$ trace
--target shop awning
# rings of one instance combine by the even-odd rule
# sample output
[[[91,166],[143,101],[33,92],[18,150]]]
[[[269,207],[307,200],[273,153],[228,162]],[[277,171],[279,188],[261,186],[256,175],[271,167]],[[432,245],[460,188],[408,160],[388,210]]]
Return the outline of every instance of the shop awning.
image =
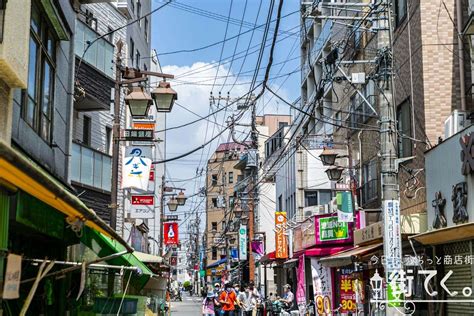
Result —
[[[98,232],[86,227],[81,238],[81,242],[88,247],[99,257],[105,257],[113,254],[122,252],[126,250],[124,246],[118,242]],[[122,256],[107,260],[107,263],[118,266],[131,266],[139,269],[140,273],[137,277],[132,278],[134,284],[139,288],[143,288],[147,283],[151,276],[153,276],[153,272],[136,256],[136,252],[123,254]]]
[[[265,264],[269,263],[276,260],[275,255],[275,251],[268,253],[261,257],[259,261],[260,263]]]
[[[348,249],[348,247],[346,246],[340,246],[338,247],[319,247],[307,249],[298,252],[294,254],[294,258],[296,256],[298,257],[304,254],[305,256],[310,257],[322,257],[334,254],[335,253]]]
[[[299,258],[294,258],[289,260],[288,260],[283,263],[283,267],[287,268],[291,267],[296,266],[297,262],[298,264]]]
[[[4,142],[0,141],[0,181],[13,189],[19,189],[42,201],[65,215],[74,219],[78,218],[85,222],[85,225],[106,235],[116,240],[130,251],[133,249],[109,226],[90,209],[77,197],[66,189],[64,185],[50,175],[32,161],[18,151],[12,148]]]
[[[212,264],[206,266],[206,269],[209,269],[214,268],[227,262],[227,260],[228,259],[225,258],[221,259]]]
[[[472,239],[474,238],[474,223],[467,223],[445,228],[437,229],[432,231],[419,234],[409,237],[409,239],[413,239],[425,245],[435,245],[454,242],[465,240]]]
[[[133,254],[136,258],[145,263],[155,263],[153,264],[159,263],[163,263],[163,257],[145,253],[136,251],[134,251]]]
[[[319,259],[322,265],[328,267],[340,267],[345,266],[351,264],[356,261],[359,257],[371,252],[372,251],[382,247],[383,243],[377,243],[372,245],[362,246],[357,246],[350,249],[339,252],[327,257]]]

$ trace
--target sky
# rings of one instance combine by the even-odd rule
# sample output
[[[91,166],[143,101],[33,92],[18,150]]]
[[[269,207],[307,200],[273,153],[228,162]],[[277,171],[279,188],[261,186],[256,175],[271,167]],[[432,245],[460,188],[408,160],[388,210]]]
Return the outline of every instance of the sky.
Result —
[[[175,75],[175,79],[170,82],[178,94],[178,100],[171,113],[167,115],[167,128],[182,125],[208,115],[226,105],[226,100],[216,101],[210,105],[210,95],[234,98],[240,97],[249,92],[250,82],[257,64],[258,51],[264,39],[264,26],[269,10],[271,0],[174,0],[152,16],[152,48],[156,49],[163,72]],[[288,101],[293,101],[300,95],[299,50],[300,45],[299,32],[299,1],[288,0],[284,2],[281,22],[274,54],[274,61],[270,74],[269,85]],[[185,127],[168,131],[166,136],[167,158],[171,158],[190,151],[201,146],[225,128],[228,117],[236,112],[229,107],[210,117]],[[206,162],[220,143],[227,142],[230,138],[226,132],[207,146],[184,158],[167,163],[166,179],[171,180],[168,185],[186,188],[186,195],[192,195],[205,185],[205,174]],[[289,107],[266,92],[257,105],[257,114],[286,114],[290,113]],[[197,208],[202,215],[205,203],[201,203],[202,199],[195,197],[179,208],[176,214],[180,216],[182,228],[186,226],[187,213]],[[274,33],[275,22],[272,22],[267,37],[267,45],[262,58],[257,84],[262,81],[268,61],[271,41]],[[200,51],[195,49],[222,41],[226,38],[231,39]],[[279,0],[275,2],[271,20],[276,19]],[[163,4],[164,0],[153,0],[153,9]],[[236,133],[239,139],[244,139],[244,127]],[[196,178],[197,171],[204,169],[203,176]],[[250,113],[245,113],[242,122],[248,121]],[[263,25],[252,32],[253,26]],[[195,50],[192,52],[176,52],[183,50]],[[185,230],[180,229],[181,234],[186,234]]]

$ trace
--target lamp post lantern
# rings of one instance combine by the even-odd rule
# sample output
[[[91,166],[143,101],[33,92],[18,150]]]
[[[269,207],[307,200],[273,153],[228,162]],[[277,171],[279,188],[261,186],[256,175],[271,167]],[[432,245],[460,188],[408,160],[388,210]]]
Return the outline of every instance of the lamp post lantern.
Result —
[[[150,107],[153,103],[152,97],[145,91],[144,91],[142,87],[138,87],[134,86],[129,94],[124,98],[126,103],[129,107],[132,117],[142,117],[147,115]]]
[[[151,93],[153,100],[154,100],[157,112],[171,112],[175,100],[177,100],[177,92],[171,88],[170,83],[165,81],[161,81],[158,86]]]
[[[169,209],[169,211],[173,212],[177,210],[179,204],[176,198],[171,198],[167,204]]]
[[[332,166],[325,171],[330,181],[337,181],[341,179],[344,168],[340,166]]]
[[[335,161],[337,157],[338,159],[338,154],[332,150],[325,147],[323,151],[319,156],[321,159],[323,165],[326,166],[331,166],[335,164]]]
[[[185,205],[187,198],[184,193],[184,192],[181,191],[178,195],[177,194],[176,200],[179,206],[181,206]]]

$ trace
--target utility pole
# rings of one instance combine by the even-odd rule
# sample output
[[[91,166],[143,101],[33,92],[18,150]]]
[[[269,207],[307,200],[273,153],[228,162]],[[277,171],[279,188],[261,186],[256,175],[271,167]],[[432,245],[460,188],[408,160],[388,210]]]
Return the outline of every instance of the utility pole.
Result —
[[[256,178],[258,169],[252,166],[251,173],[249,199],[249,208],[248,231],[248,241],[249,249],[248,253],[249,263],[249,281],[255,281],[255,263],[253,253],[251,247],[251,243],[254,238],[254,221],[255,201],[256,197],[255,195],[257,188]],[[256,125],[256,102],[253,100],[252,105],[251,135],[251,143],[252,141],[251,149],[255,151],[255,159],[257,162],[258,156],[258,133]],[[258,165],[258,162],[255,164]]]
[[[381,170],[382,199],[382,209],[384,229],[384,253],[386,262],[385,267],[385,278],[387,286],[387,295],[386,300],[390,301],[390,284],[391,276],[402,269],[401,256],[400,207],[398,181],[398,166],[396,146],[397,140],[395,107],[393,93],[393,80],[392,73],[393,69],[392,46],[391,0],[383,0],[381,4],[384,7],[380,14],[381,16],[378,34],[378,50],[379,54],[378,63],[378,74],[377,83],[380,88],[378,98],[380,118]],[[396,309],[391,303],[387,304],[386,315],[395,315],[400,313]]]
[[[110,206],[110,224],[112,229],[117,230],[117,219],[118,197],[118,175],[119,163],[120,141],[120,118],[121,96],[120,85],[122,73],[122,64],[121,55],[123,43],[120,39],[116,44],[117,48],[117,52],[115,64],[116,67],[114,95],[114,116],[112,134],[113,141],[112,156],[111,202]]]
[[[159,217],[160,219],[159,226],[160,224],[159,244],[158,253],[161,257],[162,253],[163,245],[163,230],[164,210],[164,202],[165,182],[165,175],[163,174],[161,178],[160,199],[160,213]]]

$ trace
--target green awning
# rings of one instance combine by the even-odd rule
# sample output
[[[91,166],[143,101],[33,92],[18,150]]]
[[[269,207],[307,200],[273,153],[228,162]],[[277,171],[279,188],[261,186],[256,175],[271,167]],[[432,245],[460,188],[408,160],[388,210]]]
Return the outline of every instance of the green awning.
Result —
[[[127,250],[126,248],[118,242],[102,234],[87,227],[85,227],[81,242],[88,247],[99,257],[104,257]],[[153,272],[141,261],[132,253],[130,253],[108,260],[107,263],[112,265],[136,267],[142,272],[136,277],[132,278],[132,281],[137,288],[143,288],[153,274]]]

